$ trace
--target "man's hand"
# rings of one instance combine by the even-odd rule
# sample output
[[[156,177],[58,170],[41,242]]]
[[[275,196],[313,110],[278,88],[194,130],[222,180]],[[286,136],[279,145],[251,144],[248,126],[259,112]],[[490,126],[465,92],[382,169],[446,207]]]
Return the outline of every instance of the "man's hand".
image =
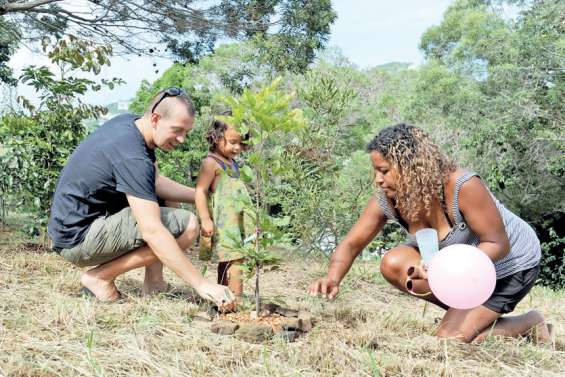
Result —
[[[310,285],[308,292],[311,296],[317,296],[321,294],[324,298],[333,299],[336,297],[339,291],[339,284],[334,280],[327,277],[319,279]]]
[[[201,229],[201,234],[206,237],[212,237],[214,233],[214,224],[212,220],[210,219],[204,219],[206,220],[202,220]]]
[[[220,312],[233,306],[235,298],[232,292],[225,286],[212,283],[206,280],[205,280],[195,288],[200,297],[213,302],[217,305]]]

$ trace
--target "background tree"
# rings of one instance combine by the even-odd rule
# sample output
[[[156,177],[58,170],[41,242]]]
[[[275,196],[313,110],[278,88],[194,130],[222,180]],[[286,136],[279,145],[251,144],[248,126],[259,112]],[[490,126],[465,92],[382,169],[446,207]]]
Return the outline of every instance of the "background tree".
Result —
[[[30,66],[24,70],[21,81],[34,87],[39,95],[40,103],[37,107],[23,97],[18,98],[26,111],[15,113],[7,113],[0,118],[0,162],[7,168],[1,182],[2,194],[16,195],[22,206],[33,214],[33,220],[29,228],[30,233],[39,234],[46,226],[48,213],[58,177],[69,155],[87,134],[82,120],[98,116],[106,110],[102,107],[89,105],[81,102],[77,97],[89,91],[98,91],[103,86],[111,87],[122,82],[120,79],[104,80],[100,83],[77,77],[77,71],[98,73],[101,67],[109,62],[108,57],[111,53],[111,48],[102,46],[91,46],[85,42],[72,37],[58,41],[55,46],[44,44],[44,51],[59,68],[57,76],[49,68]]]
[[[329,0],[272,0],[266,1],[244,0],[225,0],[214,2],[192,0],[178,1],[129,0],[120,1],[108,0],[85,0],[78,3],[59,0],[2,0],[0,4],[0,34],[2,38],[21,43],[30,43],[50,35],[58,39],[67,34],[75,35],[79,39],[93,44],[112,45],[117,53],[172,54],[183,62],[196,63],[202,56],[212,52],[217,41],[221,39],[243,40],[254,39],[268,62],[279,69],[304,70],[314,57],[315,51],[323,47],[329,36],[330,28],[336,17]],[[12,49],[3,51],[3,46],[14,46],[0,39],[0,69],[2,65],[2,54],[13,53]]]

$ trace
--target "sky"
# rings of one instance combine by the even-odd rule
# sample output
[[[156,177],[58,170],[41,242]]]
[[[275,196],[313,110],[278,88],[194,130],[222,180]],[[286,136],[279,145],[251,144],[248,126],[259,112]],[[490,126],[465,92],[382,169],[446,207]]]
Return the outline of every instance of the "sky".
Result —
[[[402,62],[420,64],[424,61],[418,47],[421,35],[428,27],[440,23],[443,14],[452,0],[332,0],[338,18],[332,27],[328,47],[338,47],[350,61],[361,68],[365,68],[390,62]],[[129,58],[113,57],[111,67],[103,69],[101,78],[121,77],[127,83],[113,90],[104,90],[86,95],[84,100],[90,104],[106,105],[113,102],[132,99],[143,79],[153,82],[172,64],[172,60],[149,57],[135,57]],[[21,68],[30,64],[41,65],[49,65],[49,60],[39,55],[35,55],[26,48],[22,48],[11,58],[10,65],[18,74]],[[36,97],[33,88],[19,86],[16,93],[31,98]]]

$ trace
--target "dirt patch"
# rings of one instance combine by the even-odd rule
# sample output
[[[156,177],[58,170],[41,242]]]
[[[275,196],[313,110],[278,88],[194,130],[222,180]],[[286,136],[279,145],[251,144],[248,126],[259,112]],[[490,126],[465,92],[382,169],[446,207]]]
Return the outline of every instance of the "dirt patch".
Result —
[[[220,314],[218,319],[225,321],[229,321],[242,324],[258,324],[270,326],[276,333],[277,329],[281,328],[286,319],[287,318],[280,315],[281,314],[274,313],[264,317],[260,317],[255,319],[251,318],[250,312],[236,312],[234,313]]]
[[[287,308],[272,303],[270,304],[262,305],[262,309],[259,314],[253,311],[246,311],[227,313],[216,313],[214,316],[209,313],[201,313],[196,315],[197,319],[212,322],[210,328],[212,332],[222,335],[234,335],[243,340],[254,343],[261,343],[274,337],[278,337],[288,342],[293,342],[298,338],[311,330],[316,322],[311,313]]]
[[[28,242],[21,244],[19,247],[20,250],[27,253],[38,254],[42,254],[47,252],[50,251],[45,245],[36,243]]]

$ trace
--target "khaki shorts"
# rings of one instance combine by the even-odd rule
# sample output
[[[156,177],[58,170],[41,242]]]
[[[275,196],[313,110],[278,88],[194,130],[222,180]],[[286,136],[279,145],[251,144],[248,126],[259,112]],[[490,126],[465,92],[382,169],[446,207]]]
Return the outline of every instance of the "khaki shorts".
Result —
[[[68,261],[80,267],[87,266],[95,266],[108,262],[144,245],[144,241],[132,213],[128,206],[119,212],[109,216],[96,219],[91,225],[82,243],[72,248],[60,250],[60,254]],[[174,208],[160,207],[161,219],[163,224],[175,238],[179,237],[186,229],[193,214],[187,210]]]

